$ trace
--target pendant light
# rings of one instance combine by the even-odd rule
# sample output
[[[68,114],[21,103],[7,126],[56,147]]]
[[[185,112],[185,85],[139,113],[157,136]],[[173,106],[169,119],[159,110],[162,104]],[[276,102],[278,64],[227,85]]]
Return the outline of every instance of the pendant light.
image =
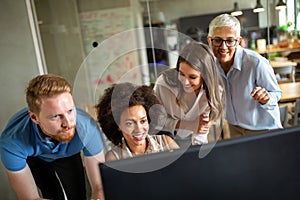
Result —
[[[286,3],[283,2],[283,0],[279,0],[279,1],[275,8],[277,10],[285,9],[287,7]]]
[[[238,16],[243,14],[243,12],[239,9],[238,4],[237,2],[234,2],[234,8],[232,12],[231,13],[232,16]]]
[[[256,6],[253,10],[254,13],[263,12],[264,11],[264,7],[262,5],[260,0],[257,0]]]

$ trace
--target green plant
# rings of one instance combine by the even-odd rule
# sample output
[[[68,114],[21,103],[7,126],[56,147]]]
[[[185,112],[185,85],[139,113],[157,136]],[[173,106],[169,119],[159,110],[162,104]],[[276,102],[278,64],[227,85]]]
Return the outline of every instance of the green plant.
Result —
[[[287,22],[287,24],[285,25],[283,25],[279,27],[279,31],[285,32],[289,30],[287,29],[291,26],[292,26],[293,23],[291,22]]]

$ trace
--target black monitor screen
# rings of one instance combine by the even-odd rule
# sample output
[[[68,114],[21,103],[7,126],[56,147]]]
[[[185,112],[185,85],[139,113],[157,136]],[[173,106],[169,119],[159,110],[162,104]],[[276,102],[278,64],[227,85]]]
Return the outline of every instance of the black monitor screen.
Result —
[[[199,159],[199,146],[193,146],[184,152],[180,151],[169,152],[147,155],[130,159],[108,162],[105,164],[99,164],[100,168],[106,200],[129,199],[153,200],[162,199],[162,200],[173,199],[187,200],[194,199],[271,199],[300,199],[300,156],[298,155],[300,151],[300,127],[293,127],[262,134],[243,137],[237,139],[225,140],[218,142],[211,151],[203,158]],[[142,173],[131,173],[115,169],[126,168],[138,169],[140,167],[151,166],[153,162],[171,160],[175,157],[180,157],[163,168],[154,171]]]

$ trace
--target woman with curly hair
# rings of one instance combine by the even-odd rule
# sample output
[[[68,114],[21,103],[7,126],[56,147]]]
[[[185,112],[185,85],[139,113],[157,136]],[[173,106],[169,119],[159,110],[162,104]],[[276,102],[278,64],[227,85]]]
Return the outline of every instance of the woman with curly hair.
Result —
[[[179,148],[175,141],[170,137],[164,134],[158,135],[154,135],[154,131],[159,121],[159,116],[161,116],[161,107],[151,87],[147,86],[139,86],[129,83],[120,83],[106,89],[104,94],[100,99],[99,103],[96,105],[97,113],[97,119],[106,137],[115,145],[111,150],[106,153],[106,160],[113,160],[124,159],[140,155]]]

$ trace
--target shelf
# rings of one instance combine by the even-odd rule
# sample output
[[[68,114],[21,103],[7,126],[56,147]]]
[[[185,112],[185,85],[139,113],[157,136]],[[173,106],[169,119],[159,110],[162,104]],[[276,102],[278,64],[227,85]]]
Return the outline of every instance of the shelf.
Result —
[[[288,53],[292,52],[296,52],[300,51],[300,47],[296,48],[285,48],[271,47],[270,49],[270,53],[281,52],[290,52]],[[261,51],[253,50],[256,52],[260,54],[264,54],[268,53],[268,49],[265,51]]]

